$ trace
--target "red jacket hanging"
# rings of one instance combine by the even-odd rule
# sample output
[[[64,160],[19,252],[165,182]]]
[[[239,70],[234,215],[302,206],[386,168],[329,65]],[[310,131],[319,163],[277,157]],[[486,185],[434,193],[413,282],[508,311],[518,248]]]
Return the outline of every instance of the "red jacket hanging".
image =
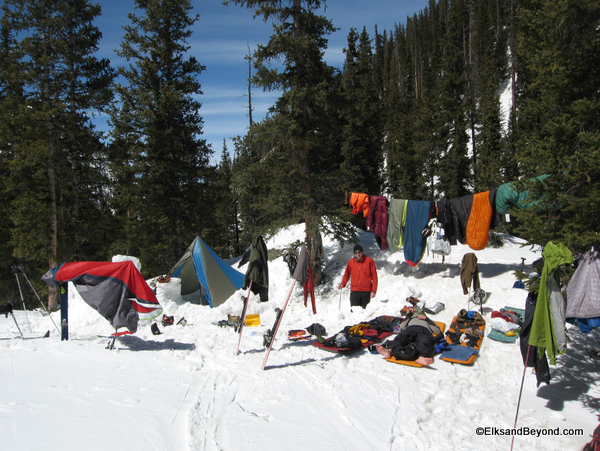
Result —
[[[387,231],[389,218],[388,209],[388,201],[386,197],[382,196],[371,196],[370,201],[370,211],[367,220],[367,229],[374,232],[378,246],[383,251],[389,248],[387,241]]]

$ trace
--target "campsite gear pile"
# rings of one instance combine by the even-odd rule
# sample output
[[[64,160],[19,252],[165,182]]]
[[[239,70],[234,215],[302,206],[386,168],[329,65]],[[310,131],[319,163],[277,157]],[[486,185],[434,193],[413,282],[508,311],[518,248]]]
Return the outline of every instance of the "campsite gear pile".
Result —
[[[175,320],[174,316],[169,316],[165,314],[162,318],[162,325],[165,327],[170,326],[175,324]],[[163,333],[159,329],[157,323],[152,323],[151,327],[151,331],[153,335],[159,335]],[[188,325],[193,325],[188,323],[184,316],[177,321],[176,325],[180,325],[180,326],[184,327]],[[117,334],[120,335],[121,333]]]
[[[327,351],[346,354],[352,353],[376,343],[378,343],[392,334],[395,326],[399,324],[401,318],[390,316],[381,316],[369,321],[356,324],[351,326],[347,326],[336,334],[325,339],[323,338],[311,344]]]
[[[479,351],[484,336],[486,321],[479,312],[461,309],[453,319],[446,333],[446,340],[448,345],[442,354],[441,359],[450,362],[464,364],[469,364],[473,363]]]
[[[221,320],[217,322],[211,323],[220,327],[232,327],[235,333],[239,332],[239,328],[241,323],[241,316],[233,315],[228,314],[226,320]],[[243,322],[244,326],[249,327],[258,327],[261,323],[259,314],[247,314]]]
[[[290,341],[307,340],[314,336],[318,338],[316,339],[320,342],[324,341],[323,336],[328,335],[324,326],[318,323],[314,323],[305,329],[294,329],[288,331],[288,338]]]
[[[518,337],[525,317],[525,310],[507,306],[497,311],[492,311],[491,315],[490,324],[492,329],[488,335],[488,337],[494,340],[503,342],[514,343]]]

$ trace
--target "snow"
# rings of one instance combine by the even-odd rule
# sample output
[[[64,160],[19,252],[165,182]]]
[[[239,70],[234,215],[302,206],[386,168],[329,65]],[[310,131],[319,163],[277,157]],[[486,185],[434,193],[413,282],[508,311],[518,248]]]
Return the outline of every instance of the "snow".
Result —
[[[393,364],[365,350],[348,357],[322,351],[305,342],[288,342],[287,331],[321,323],[331,335],[350,325],[382,315],[398,315],[408,295],[419,297],[428,307],[442,301],[447,308],[431,318],[449,324],[453,316],[468,304],[460,283],[460,266],[463,254],[473,251],[466,246],[454,246],[445,263],[429,254],[415,269],[405,264],[402,252],[379,251],[372,234],[364,232],[358,235],[366,253],[376,261],[381,289],[365,310],[349,307],[349,290],[336,290],[353,248],[325,238],[325,283],[316,290],[317,315],[304,305],[302,287],[295,287],[265,371],[260,370],[265,353],[261,335],[273,325],[275,307],[282,307],[292,282],[282,257],[269,263],[270,301],[262,304],[256,295],[251,297],[248,313],[260,313],[261,326],[245,328],[238,357],[234,354],[239,336],[230,329],[211,324],[241,312],[243,291],[239,291],[217,309],[183,303],[176,290],[159,289],[159,299],[166,315],[187,319],[187,325],[159,326],[162,335],[153,336],[147,323],[134,335],[117,338],[115,351],[105,349],[112,331],[109,323],[74,295],[70,301],[70,340],[62,341],[51,319],[38,311],[14,312],[25,337],[40,337],[50,329],[50,338],[21,339],[12,317],[0,316],[0,432],[3,450],[104,450],[116,448],[134,450],[280,450],[284,449],[339,450],[418,450],[454,448],[510,449],[512,435],[477,435],[477,427],[512,429],[524,370],[519,345],[484,339],[479,357],[472,366],[455,365],[436,358],[431,368],[416,368]],[[569,327],[569,349],[551,369],[552,383],[536,389],[536,379],[530,368],[525,371],[517,428],[537,429],[547,435],[550,429],[583,428],[583,436],[515,435],[514,450],[580,450],[598,424],[600,362],[586,357],[586,352],[597,346],[597,334],[586,336]],[[524,256],[526,271],[533,271],[530,264],[541,255],[538,249],[523,247],[521,240],[506,236],[504,248],[476,251],[482,288],[492,294],[483,308],[489,334],[490,312],[506,306],[525,308],[526,291],[513,288],[514,274]],[[303,239],[303,226],[294,226],[265,241],[269,250]],[[53,313],[52,320],[59,325],[60,313]]]

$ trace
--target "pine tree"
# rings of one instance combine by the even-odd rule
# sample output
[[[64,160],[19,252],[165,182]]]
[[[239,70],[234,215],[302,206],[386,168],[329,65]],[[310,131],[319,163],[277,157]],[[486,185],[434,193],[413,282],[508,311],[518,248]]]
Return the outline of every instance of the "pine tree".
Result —
[[[502,126],[500,116],[500,104],[499,91],[506,78],[506,69],[507,65],[506,52],[507,43],[503,23],[504,12],[497,0],[486,0],[478,3],[475,13],[477,18],[474,44],[476,56],[476,70],[477,84],[476,95],[479,99],[480,111],[478,118],[480,129],[474,144],[474,186],[476,193],[497,187],[506,181],[504,176],[508,169],[503,166],[507,163],[502,154],[503,142]]]
[[[126,27],[126,34],[117,54],[129,62],[128,66],[119,68],[119,72],[128,84],[117,84],[116,89],[118,98],[111,111],[112,136],[111,155],[111,168],[116,180],[116,196],[114,208],[123,219],[124,240],[120,243],[121,249],[139,256],[146,274],[164,273],[181,255],[195,235],[201,234],[206,222],[204,218],[210,205],[205,184],[210,173],[209,158],[212,151],[201,138],[203,121],[199,115],[200,103],[196,97],[202,93],[197,77],[205,68],[192,56],[188,56],[190,29],[199,17],[190,17],[191,4],[190,0],[135,0],[140,14],[128,14],[132,24]]]
[[[523,1],[520,10],[519,58],[522,62],[519,75],[521,86],[519,129],[520,129],[519,156],[527,176],[549,175],[542,183],[527,183],[522,187],[531,190],[532,198],[538,202],[536,211],[531,214],[520,211],[518,215],[523,225],[519,232],[531,242],[544,245],[551,240],[563,242],[576,254],[599,244],[600,217],[596,213],[600,208],[600,161],[597,154],[600,144],[600,88],[598,24],[600,20],[600,6],[596,0],[546,0],[542,1]]]
[[[240,242],[238,218],[238,208],[233,183],[233,164],[231,159],[224,139],[220,162],[217,167],[215,175],[215,182],[212,188],[214,193],[213,198],[214,204],[219,206],[214,211],[214,217],[213,224],[207,229],[205,229],[205,236],[209,237],[213,250],[222,258],[232,258],[244,252]]]
[[[348,38],[348,47],[345,51],[346,57],[342,79],[342,95],[343,106],[341,111],[342,129],[342,143],[341,150],[343,159],[340,168],[345,190],[380,195],[382,187],[381,169],[383,165],[382,142],[382,128],[380,119],[381,111],[379,93],[374,81],[373,66],[373,58],[370,39],[365,29],[358,35],[355,29],[351,29]]]
[[[105,180],[102,147],[99,134],[93,132],[88,115],[90,111],[101,111],[112,95],[108,89],[113,77],[108,61],[94,57],[101,35],[92,22],[100,13],[100,7],[83,0],[29,2],[21,0],[7,0],[3,6],[3,27],[20,38],[11,45],[13,58],[5,73],[9,81],[20,80],[19,95],[14,90],[11,96],[10,129],[4,129],[3,142],[8,145],[9,171],[6,187],[11,202],[9,213],[12,221],[11,242],[14,256],[28,263],[32,270],[43,272],[60,261],[96,257],[105,251],[105,241],[96,235],[109,232],[105,227],[109,213],[103,202]],[[53,292],[50,301],[50,309],[56,307],[56,296]],[[89,221],[87,228],[81,226]]]
[[[427,177],[424,170],[424,160],[420,152],[425,148],[420,145],[425,141],[429,141],[431,127],[426,125],[424,130],[419,130],[417,125],[423,105],[423,68],[421,64],[421,42],[416,37],[417,18],[407,20],[406,29],[397,26],[393,36],[387,41],[388,47],[386,54],[388,74],[385,92],[386,126],[385,134],[386,138],[387,172],[391,191],[396,197],[417,200],[427,197]],[[419,133],[424,133],[428,135],[424,137]]]
[[[0,211],[6,212],[0,216],[0,229],[5,231],[7,236],[14,226],[9,213],[15,196],[9,188],[11,152],[10,138],[13,134],[14,120],[14,113],[23,101],[22,84],[22,77],[19,73],[18,58],[15,54],[16,48],[14,36],[4,19],[0,23],[0,116],[2,120],[0,124]],[[8,301],[12,301],[16,305],[19,299],[19,295],[16,289],[11,267],[14,265],[13,250],[9,239],[4,239],[0,244],[0,290],[5,293]]]
[[[280,160],[270,168],[281,183],[279,189],[271,193],[269,206],[273,212],[285,205],[289,206],[282,216],[292,220],[300,216],[304,220],[306,231],[306,241],[317,285],[319,280],[320,268],[315,266],[310,252],[312,235],[321,226],[325,215],[331,215],[333,224],[342,222],[334,220],[341,212],[343,198],[335,172],[339,164],[339,148],[332,139],[332,132],[337,124],[333,123],[336,101],[331,99],[331,88],[333,81],[333,70],[323,62],[323,51],[327,43],[325,36],[334,30],[330,21],[314,12],[325,2],[318,0],[281,0],[277,1],[257,0],[233,0],[229,3],[256,9],[255,15],[274,22],[274,33],[267,45],[260,45],[254,55],[257,72],[253,79],[256,85],[268,90],[279,89],[283,91],[274,108],[276,130],[282,130],[278,135],[287,139],[274,141],[270,157],[276,157]],[[272,68],[268,65],[274,61],[282,61],[282,67]],[[283,192],[290,195],[284,197]]]
[[[468,143],[466,109],[464,101],[466,95],[465,80],[465,46],[466,38],[464,34],[466,19],[468,13],[463,0],[450,2],[447,22],[443,38],[444,44],[443,61],[440,82],[441,110],[444,116],[442,128],[438,129],[440,134],[447,137],[446,151],[441,160],[439,175],[440,180],[439,189],[447,198],[457,198],[469,194],[472,185],[471,178],[471,169],[467,154],[467,147]]]

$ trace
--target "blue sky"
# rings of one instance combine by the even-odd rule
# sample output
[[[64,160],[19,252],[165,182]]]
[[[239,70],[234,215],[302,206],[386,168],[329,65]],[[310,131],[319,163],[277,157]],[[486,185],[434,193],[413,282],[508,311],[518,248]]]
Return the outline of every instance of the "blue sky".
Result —
[[[253,52],[259,43],[266,44],[272,32],[272,25],[259,18],[253,20],[253,11],[231,4],[225,7],[220,0],[192,0],[193,13],[201,16],[193,29],[193,33],[188,42],[191,47],[190,51],[206,69],[199,77],[203,93],[201,97],[202,106],[200,113],[204,121],[203,136],[215,151],[213,161],[219,160],[225,138],[228,151],[234,153],[230,137],[245,135],[249,123],[247,105],[247,89],[248,65],[244,57],[248,52],[248,45]],[[376,24],[380,32],[393,30],[395,24],[404,24],[407,18],[427,7],[428,0],[330,0],[320,14],[325,16],[340,30],[329,36],[329,44],[324,57],[331,66],[342,68],[344,57],[343,51],[350,28],[354,26],[360,33],[364,26],[372,38]],[[126,14],[134,11],[134,0],[96,0],[102,7],[102,14],[95,22],[103,33],[98,56],[108,58],[114,67],[125,64],[113,51],[119,48],[123,35],[123,26],[131,24]],[[267,92],[254,88],[252,92],[254,109],[253,118],[257,122],[263,119],[268,109],[276,101],[277,93]],[[106,116],[94,119],[98,130],[107,131]]]

